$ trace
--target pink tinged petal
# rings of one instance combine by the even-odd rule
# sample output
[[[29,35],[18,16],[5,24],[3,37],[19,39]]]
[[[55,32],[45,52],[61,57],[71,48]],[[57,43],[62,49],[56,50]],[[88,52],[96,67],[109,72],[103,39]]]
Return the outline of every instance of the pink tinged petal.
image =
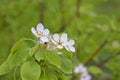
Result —
[[[31,31],[36,37],[38,37],[37,33],[34,27],[33,28],[32,26]]]
[[[48,35],[49,34],[49,30],[47,29],[46,28],[43,32],[44,35]]]
[[[78,67],[80,71],[80,73],[88,72],[87,71],[87,69],[83,64],[79,64]]]
[[[46,37],[42,37],[39,39],[43,42],[49,42],[49,39]]]
[[[61,45],[57,45],[57,48],[62,49],[64,47]]]
[[[69,49],[71,52],[75,52],[75,48],[73,46],[69,46]]]
[[[67,34],[65,33],[61,35],[60,41],[63,42],[67,42]]]
[[[40,23],[39,23],[36,28],[38,30],[36,31],[43,32],[44,28],[42,24]]]
[[[73,40],[69,40],[68,45],[74,45],[75,41]]]
[[[79,69],[80,68],[76,67],[75,66],[74,73],[79,73]]]
[[[86,73],[82,73],[81,78],[81,80],[91,80],[92,78],[90,74],[89,76],[89,74],[85,72]]]
[[[60,38],[61,37],[57,34],[55,34],[54,33],[53,38],[56,42],[59,42]]]

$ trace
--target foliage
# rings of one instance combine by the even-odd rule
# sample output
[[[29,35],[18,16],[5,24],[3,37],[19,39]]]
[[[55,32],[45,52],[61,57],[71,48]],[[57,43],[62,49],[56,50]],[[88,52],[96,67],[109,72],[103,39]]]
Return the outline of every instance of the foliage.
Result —
[[[24,61],[29,60],[27,61],[32,60],[30,56],[34,56],[37,61],[43,61],[42,63],[44,64],[44,59],[50,60],[51,58],[46,52],[44,56],[43,54],[38,54],[41,52],[34,49],[39,46],[40,48],[40,45],[34,45],[34,43],[29,43],[31,42],[23,38],[23,45],[22,43],[19,49],[16,44],[16,48],[12,47],[18,39],[22,38],[23,36],[25,37],[34,38],[30,32],[30,28],[35,25],[39,22],[41,22],[49,29],[53,31],[51,32],[64,32],[68,33],[70,37],[74,38],[76,41],[76,52],[74,55],[74,65],[76,65],[80,63],[86,63],[91,56],[97,51],[97,55],[90,60],[86,65],[88,68],[91,67],[90,70],[91,74],[94,76],[95,80],[102,80],[105,78],[107,78],[111,80],[119,80],[120,78],[119,74],[120,70],[119,68],[120,64],[119,65],[120,61],[119,55],[113,57],[109,59],[105,63],[95,67],[97,65],[102,61],[103,61],[107,58],[112,55],[116,55],[116,52],[119,52],[120,48],[120,34],[119,36],[120,30],[119,28],[120,24],[120,15],[119,17],[120,11],[119,12],[120,6],[119,7],[120,1],[118,0],[69,0],[71,1],[65,0],[1,0],[0,3],[0,38],[1,36],[0,45],[0,62],[1,64],[0,69],[1,69],[0,73],[2,74],[9,73],[0,77],[1,80],[14,80],[14,71],[16,71],[18,80],[21,80],[19,72],[20,65],[24,63]],[[45,69],[41,68],[41,73],[45,73],[40,76],[48,79],[56,80],[57,77],[55,75],[57,72],[49,74],[49,71],[45,71]],[[71,64],[71,62],[68,64],[63,63],[66,67],[60,69],[64,72],[70,73],[67,65]],[[61,67],[63,67],[59,65],[59,60],[57,64],[54,64],[54,60],[51,60],[52,61],[48,64],[51,64],[51,66],[57,66],[57,68]],[[103,47],[99,50],[101,44],[105,42],[106,41],[107,41]],[[71,79],[71,76],[68,75],[67,80]],[[63,56],[58,56],[60,57],[60,61],[62,61]],[[66,58],[66,62],[69,62],[69,59]],[[44,49],[41,48],[41,49],[44,54]],[[57,74],[63,77],[62,74]],[[92,72],[92,70],[94,70],[97,72]],[[10,61],[9,58],[13,58]],[[47,77],[44,75],[45,74],[47,74]],[[11,47],[13,49],[10,51]],[[40,8],[43,7],[43,9]],[[43,15],[43,17],[40,16]],[[79,7],[76,6],[78,5]],[[22,53],[20,54],[17,53]]]

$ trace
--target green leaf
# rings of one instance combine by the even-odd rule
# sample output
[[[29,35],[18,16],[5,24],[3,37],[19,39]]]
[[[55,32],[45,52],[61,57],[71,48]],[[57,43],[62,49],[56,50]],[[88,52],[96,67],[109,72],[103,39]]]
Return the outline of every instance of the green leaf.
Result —
[[[0,75],[6,74],[7,73],[11,71],[12,69],[10,66],[11,62],[11,58],[13,54],[9,54],[8,58],[7,59],[4,63],[0,65]]]
[[[5,62],[1,65],[0,66],[0,75],[2,75],[8,73],[10,70],[11,72],[11,69],[9,63]]]
[[[47,74],[46,76],[45,71],[42,67],[41,72],[41,74],[39,80],[47,80]]]
[[[98,74],[102,74],[102,70],[96,66],[90,66],[89,68],[88,66],[88,71],[93,74],[95,75]]]
[[[38,50],[40,51],[36,52],[35,57],[35,59],[39,61],[43,59],[44,61],[45,57],[44,52],[45,54],[44,50],[40,49],[42,50]]]
[[[30,48],[29,52],[30,56],[34,55],[39,49],[40,48],[40,44],[36,44],[34,47]]]
[[[73,53],[68,51],[65,49],[60,49],[62,50],[58,50],[58,52],[62,52],[63,53],[62,56],[65,57],[72,58]]]
[[[6,74],[7,73],[11,71],[14,67],[18,66],[23,63],[26,59],[27,56],[29,55],[27,50],[25,49],[29,47],[27,45],[24,41],[24,39],[22,39],[18,41],[13,47],[11,51],[12,51],[9,55],[6,61],[1,65],[0,66],[0,75]],[[16,47],[15,48],[15,46],[16,46]]]
[[[67,58],[63,57],[61,57],[61,65],[60,69],[65,73],[67,74],[71,74],[72,73],[73,65],[71,60]]]
[[[21,39],[14,44],[11,50],[12,53],[14,53],[21,45],[25,40],[25,38],[23,38]]]
[[[39,80],[39,79],[41,72],[41,68],[40,67],[36,62],[32,61],[27,61],[29,62],[24,63],[21,68],[21,74],[22,80]]]
[[[48,74],[47,72],[48,80],[57,80],[57,79],[56,75],[52,72],[49,72]]]
[[[28,53],[28,49],[27,51],[28,45],[24,42],[22,43],[21,44],[18,49],[15,50],[17,51],[13,52],[15,53],[10,56],[12,57],[9,57],[10,63],[10,67],[13,68],[16,66],[18,66],[22,64],[26,59],[29,54]]]
[[[48,71],[44,69],[42,69],[42,74],[41,72],[40,80],[57,80],[57,77],[55,73],[54,75],[54,72],[48,70]]]
[[[58,67],[59,68],[61,63],[60,60],[60,56],[54,51],[47,51],[45,54],[46,57],[50,63]]]
[[[66,78],[64,74],[60,74],[60,79],[62,80],[66,80]]]

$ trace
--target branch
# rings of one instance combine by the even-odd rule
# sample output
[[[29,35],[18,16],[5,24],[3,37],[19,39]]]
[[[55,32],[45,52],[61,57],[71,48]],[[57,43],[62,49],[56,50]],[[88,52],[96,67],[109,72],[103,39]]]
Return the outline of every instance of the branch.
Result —
[[[77,80],[77,76],[73,73],[75,72],[73,72],[71,80]]]
[[[44,1],[42,1],[39,3],[40,11],[39,9],[40,13],[40,22],[43,23],[44,21],[44,12],[45,6]]]
[[[61,18],[60,22],[61,20],[61,25],[59,30],[56,32],[64,32],[64,30],[68,27],[66,26],[71,25],[72,21],[74,20],[74,16],[70,16],[68,20],[68,17],[67,20],[66,20],[63,9],[64,9],[64,4],[63,6],[64,0],[59,0],[59,4],[58,2],[59,6],[59,9],[61,14]]]
[[[79,47],[81,47],[79,43],[76,50],[76,57],[79,62],[80,58],[80,54],[81,48]]]
[[[105,40],[99,47],[88,60],[84,63],[85,65],[92,61],[94,57],[98,54],[107,43],[107,40]]]
[[[76,58],[79,62],[80,58],[80,51],[82,50],[83,46],[82,44],[81,46],[81,43],[78,43],[78,46],[76,48]],[[92,35],[91,31],[90,34],[89,32],[84,40],[85,42],[83,42],[83,43],[87,42],[91,37]],[[78,31],[78,35],[81,35],[81,33],[78,29],[77,33]]]
[[[76,9],[76,15],[79,19],[80,15],[80,8],[81,0],[77,0]]]
[[[101,67],[102,66],[109,61],[118,55],[120,55],[120,51],[108,57],[97,64],[96,65],[96,66]]]

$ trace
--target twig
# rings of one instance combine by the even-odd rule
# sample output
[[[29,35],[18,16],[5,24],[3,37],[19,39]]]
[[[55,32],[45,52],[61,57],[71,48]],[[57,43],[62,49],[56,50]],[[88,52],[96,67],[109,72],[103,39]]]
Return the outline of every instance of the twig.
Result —
[[[88,60],[84,63],[85,65],[92,61],[95,56],[99,53],[106,44],[107,42],[107,40],[105,40],[99,47]]]
[[[73,72],[71,80],[77,80],[77,76],[73,73],[75,72]]]
[[[79,62],[80,59],[80,53],[81,47],[79,43],[76,50],[76,57]]]
[[[76,57],[79,62],[80,59],[80,51],[81,51],[83,47],[79,42],[78,45],[76,49]],[[89,32],[84,40],[85,42],[82,43],[84,43],[89,40],[91,38],[92,34],[91,31],[90,34]],[[82,34],[80,33],[82,32],[78,31],[78,35]]]
[[[81,0],[77,0],[76,11],[76,15],[79,19],[80,15],[80,8]]]
[[[64,32],[64,31],[67,27],[67,26],[71,24],[74,19],[73,20],[74,16],[70,16],[69,18],[71,18],[66,20],[63,9],[64,9],[63,1],[65,0],[59,0],[59,9],[62,16],[60,22],[61,20],[61,26],[59,30],[56,32]]]
[[[44,12],[45,6],[44,1],[40,1],[39,5],[40,9],[39,12],[40,10],[40,22],[43,23],[44,21]]]
[[[97,64],[95,65],[99,67],[100,67],[112,59],[118,55],[120,55],[120,51],[108,57]]]

